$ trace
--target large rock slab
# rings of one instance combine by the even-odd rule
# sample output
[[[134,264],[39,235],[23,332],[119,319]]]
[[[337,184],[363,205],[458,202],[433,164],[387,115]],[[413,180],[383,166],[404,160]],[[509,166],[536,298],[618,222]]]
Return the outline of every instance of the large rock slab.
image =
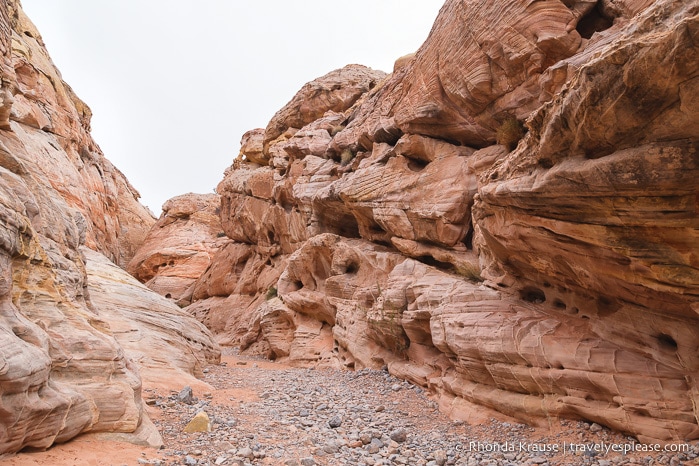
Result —
[[[143,383],[149,386],[163,385],[168,387],[201,383],[195,378],[202,377],[205,366],[220,362],[220,351],[208,329],[171,301],[155,293],[102,255],[86,248],[81,248],[85,258],[88,288],[92,304],[99,310],[100,317],[107,322],[112,333],[129,359],[139,367]]]

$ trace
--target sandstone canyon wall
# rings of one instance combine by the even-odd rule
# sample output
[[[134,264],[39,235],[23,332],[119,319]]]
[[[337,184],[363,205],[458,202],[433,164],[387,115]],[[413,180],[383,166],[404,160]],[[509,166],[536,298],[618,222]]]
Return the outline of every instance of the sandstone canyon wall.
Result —
[[[90,136],[90,110],[62,80],[47,53],[39,34],[23,13],[18,1],[0,2],[0,76],[0,296],[0,455],[27,447],[43,449],[84,432],[132,432],[138,440],[156,445],[160,437],[145,413],[140,397],[142,380],[156,383],[169,376],[186,382],[201,372],[203,366],[218,359],[218,349],[209,332],[175,305],[147,289],[111,263],[126,265],[155,221],[149,211],[138,203],[138,194],[119,171],[106,159]]]
[[[221,225],[230,242],[223,244],[199,279],[186,284],[190,312],[214,331],[219,342],[294,363],[381,368],[434,391],[442,408],[454,416],[476,421],[497,413],[540,425],[557,416],[595,421],[649,442],[699,438],[699,67],[699,3],[695,0],[570,0],[514,1],[447,0],[426,42],[414,56],[400,60],[391,76],[353,64],[310,82],[262,129],[252,130],[243,136],[241,154],[219,184]]]

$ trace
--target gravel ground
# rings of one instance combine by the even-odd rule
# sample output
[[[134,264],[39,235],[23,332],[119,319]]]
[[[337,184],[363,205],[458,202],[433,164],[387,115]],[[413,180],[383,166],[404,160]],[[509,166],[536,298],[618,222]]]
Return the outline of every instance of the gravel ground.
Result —
[[[592,465],[605,466],[629,464],[656,465],[699,464],[699,443],[693,442],[685,452],[633,452],[626,455],[615,452],[593,451],[608,448],[640,447],[633,439],[594,424],[575,421],[561,421],[553,431],[537,429],[521,424],[493,421],[475,427],[451,420],[438,411],[436,403],[420,388],[394,378],[384,371],[362,370],[355,372],[320,369],[299,369],[265,361],[228,355],[221,365],[208,368],[205,379],[214,389],[210,392],[197,393],[177,392],[160,393],[154,390],[145,393],[151,416],[163,435],[165,446],[158,454],[144,455],[139,464],[182,465],[423,465],[431,466],[454,465]],[[184,433],[185,427],[200,410],[207,414],[213,428],[210,432]]]

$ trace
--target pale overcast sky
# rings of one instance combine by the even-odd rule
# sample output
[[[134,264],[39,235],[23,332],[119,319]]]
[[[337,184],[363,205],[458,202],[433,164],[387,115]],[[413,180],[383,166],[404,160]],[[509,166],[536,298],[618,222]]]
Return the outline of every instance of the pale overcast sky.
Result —
[[[264,127],[275,112],[288,102],[304,83],[347,64],[356,63],[391,72],[395,58],[415,51],[424,42],[444,0],[197,0],[21,0],[26,13],[37,26],[62,77],[93,110],[92,134],[107,157],[119,168],[142,195],[141,201],[158,216],[166,199],[188,192],[212,193],[223,173],[238,153],[242,134],[251,128]]]

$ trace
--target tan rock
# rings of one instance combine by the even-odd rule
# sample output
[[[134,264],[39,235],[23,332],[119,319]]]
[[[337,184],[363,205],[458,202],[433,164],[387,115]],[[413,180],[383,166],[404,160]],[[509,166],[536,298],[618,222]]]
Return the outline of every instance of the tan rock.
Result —
[[[210,364],[217,364],[220,360],[220,351],[209,331],[191,316],[169,300],[152,292],[122,269],[112,263],[99,253],[82,248],[85,258],[89,292],[92,304],[99,310],[101,318],[107,322],[112,333],[130,360],[137,364],[144,384],[171,387],[174,380],[180,385],[201,384],[195,377],[203,377],[203,369]]]
[[[211,432],[212,430],[212,425],[210,419],[205,411],[200,411],[195,415],[185,427],[183,431],[186,433]]]
[[[242,136],[241,143],[240,156],[245,156],[246,160],[262,166],[269,164],[269,157],[263,153],[263,147],[264,129],[255,129],[247,132]]]

